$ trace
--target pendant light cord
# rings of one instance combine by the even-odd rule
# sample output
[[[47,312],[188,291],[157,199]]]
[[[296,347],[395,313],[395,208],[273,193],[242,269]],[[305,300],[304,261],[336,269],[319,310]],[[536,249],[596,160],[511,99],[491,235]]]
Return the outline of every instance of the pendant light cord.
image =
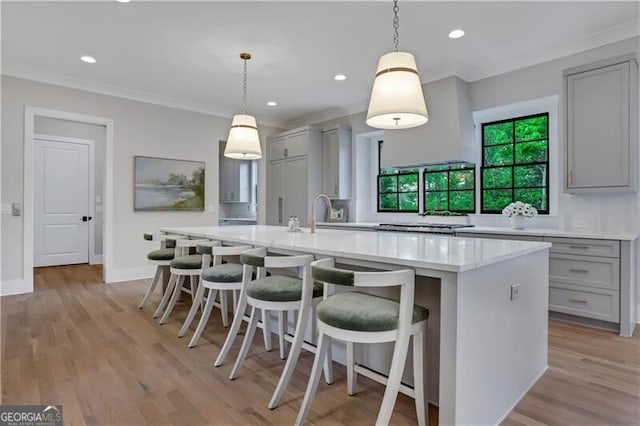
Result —
[[[399,20],[398,11],[399,13],[398,1],[394,0],[393,12],[394,14],[393,24],[394,32],[393,41],[396,53],[397,51],[398,53],[399,35],[398,31],[399,29]]]
[[[244,59],[244,63],[243,82],[243,114],[246,114],[247,110],[247,59]]]

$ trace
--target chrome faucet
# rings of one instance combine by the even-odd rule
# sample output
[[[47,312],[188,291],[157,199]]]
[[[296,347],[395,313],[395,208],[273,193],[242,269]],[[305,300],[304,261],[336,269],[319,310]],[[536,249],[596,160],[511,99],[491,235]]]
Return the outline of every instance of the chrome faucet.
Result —
[[[327,195],[323,194],[317,194],[314,198],[312,202],[311,216],[308,222],[308,226],[310,229],[310,233],[316,233],[316,224],[315,217],[316,209],[315,211],[316,204],[319,199],[324,199],[329,209],[330,217],[333,211],[331,201]]]

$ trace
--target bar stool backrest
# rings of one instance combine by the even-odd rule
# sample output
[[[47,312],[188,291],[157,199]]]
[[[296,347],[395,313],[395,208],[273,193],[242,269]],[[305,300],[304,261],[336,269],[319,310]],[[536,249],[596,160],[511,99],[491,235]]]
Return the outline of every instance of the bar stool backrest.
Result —
[[[253,248],[251,245],[235,246],[221,246],[221,245],[205,243],[205,244],[197,244],[197,251],[203,255],[203,264],[207,264],[211,260],[211,256],[213,256],[213,266],[221,264],[224,256],[239,256],[244,252]]]

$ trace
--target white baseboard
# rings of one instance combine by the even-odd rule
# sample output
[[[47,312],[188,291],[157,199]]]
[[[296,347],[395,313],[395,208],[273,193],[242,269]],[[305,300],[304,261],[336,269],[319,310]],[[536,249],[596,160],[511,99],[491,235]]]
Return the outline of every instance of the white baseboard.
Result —
[[[4,280],[0,281],[0,296],[5,296],[29,293],[33,293],[33,280],[19,279],[14,279],[12,280]]]
[[[548,369],[548,364],[536,377],[528,387],[522,393],[516,401],[501,417],[495,424],[499,424],[503,422],[506,417],[513,411],[518,404],[530,390],[542,377]]]
[[[148,265],[140,267],[113,269],[108,274],[106,282],[109,283],[115,283],[135,280],[151,278],[155,275],[156,266],[152,265]]]
[[[90,258],[90,265],[96,265],[103,264],[103,255],[91,255]]]

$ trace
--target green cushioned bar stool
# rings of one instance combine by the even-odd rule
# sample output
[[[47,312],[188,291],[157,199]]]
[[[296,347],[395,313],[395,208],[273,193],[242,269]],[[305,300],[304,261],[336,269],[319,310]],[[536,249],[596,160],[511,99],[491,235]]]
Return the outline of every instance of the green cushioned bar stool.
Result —
[[[194,334],[188,346],[194,348],[208,321],[211,311],[215,304],[215,297],[218,292],[220,300],[219,306],[221,311],[223,326],[228,327],[228,317],[227,296],[230,291],[233,296],[233,303],[234,313],[237,306],[236,292],[242,289],[243,266],[237,263],[229,263],[221,264],[224,256],[238,256],[243,252],[253,248],[252,246],[216,246],[212,244],[200,244],[197,249],[203,255],[203,264],[210,264],[213,257],[213,266],[202,270],[200,282],[191,308],[177,336],[183,337],[196,315],[199,306],[206,296],[206,302]]]
[[[175,255],[175,241],[179,239],[185,239],[186,237],[178,235],[174,235],[158,233],[144,233],[143,236],[146,241],[156,241],[160,242],[160,249],[152,251],[147,254],[147,258],[150,263],[157,265],[155,275],[142,300],[138,307],[142,309],[149,300],[161,278],[167,279],[169,272],[169,266]]]
[[[347,342],[347,390],[350,395],[355,394],[356,372],[387,385],[376,422],[377,426],[389,424],[398,392],[405,393],[415,399],[418,425],[425,426],[428,422],[425,400],[424,342],[429,310],[414,304],[415,274],[414,270],[405,270],[382,272],[356,272],[335,268],[334,258],[326,258],[311,263],[312,279],[325,283],[324,300],[316,307],[319,336],[313,367],[303,401],[295,425],[303,424],[308,414],[317,389],[321,371],[320,367],[334,338]],[[388,377],[356,365],[354,353],[354,343],[378,343],[395,342],[392,360]],[[375,288],[400,286],[400,301],[359,292],[346,292],[328,296],[328,285],[347,287],[368,287]],[[413,390],[401,382],[411,337],[413,340]]]
[[[170,263],[170,279],[162,299],[154,314],[154,319],[162,314],[159,323],[164,324],[174,308],[181,293],[184,292],[191,295],[193,301],[200,276],[203,268],[211,265],[203,265],[203,256],[200,254],[189,254],[191,249],[195,248],[200,244],[211,242],[203,239],[195,240],[189,240],[185,239],[176,241],[176,254],[174,258]],[[189,280],[189,287],[184,286],[187,277]],[[215,242],[220,246],[221,242]]]
[[[262,248],[247,251],[241,254],[240,258],[243,265],[243,284],[233,322],[222,349],[214,364],[219,367],[226,357],[239,329],[247,303],[251,308],[249,323],[241,348],[229,377],[231,380],[236,378],[250,348],[258,321],[258,310],[263,310],[263,318],[268,318],[264,311],[277,311],[280,324],[280,347],[283,352],[285,338],[283,314],[288,311],[298,311],[298,317],[294,335],[290,338],[291,346],[284,369],[268,406],[272,409],[276,407],[292,375],[303,345],[304,333],[311,314],[313,297],[322,297],[322,284],[314,286],[311,280],[309,264],[313,261],[313,255],[279,256],[267,256],[266,249]],[[284,275],[266,275],[267,268],[299,268],[301,278]],[[328,362],[324,373],[328,383],[332,381]],[[254,266],[258,270],[256,280],[251,280]],[[316,350],[309,345],[304,345],[306,349]]]

